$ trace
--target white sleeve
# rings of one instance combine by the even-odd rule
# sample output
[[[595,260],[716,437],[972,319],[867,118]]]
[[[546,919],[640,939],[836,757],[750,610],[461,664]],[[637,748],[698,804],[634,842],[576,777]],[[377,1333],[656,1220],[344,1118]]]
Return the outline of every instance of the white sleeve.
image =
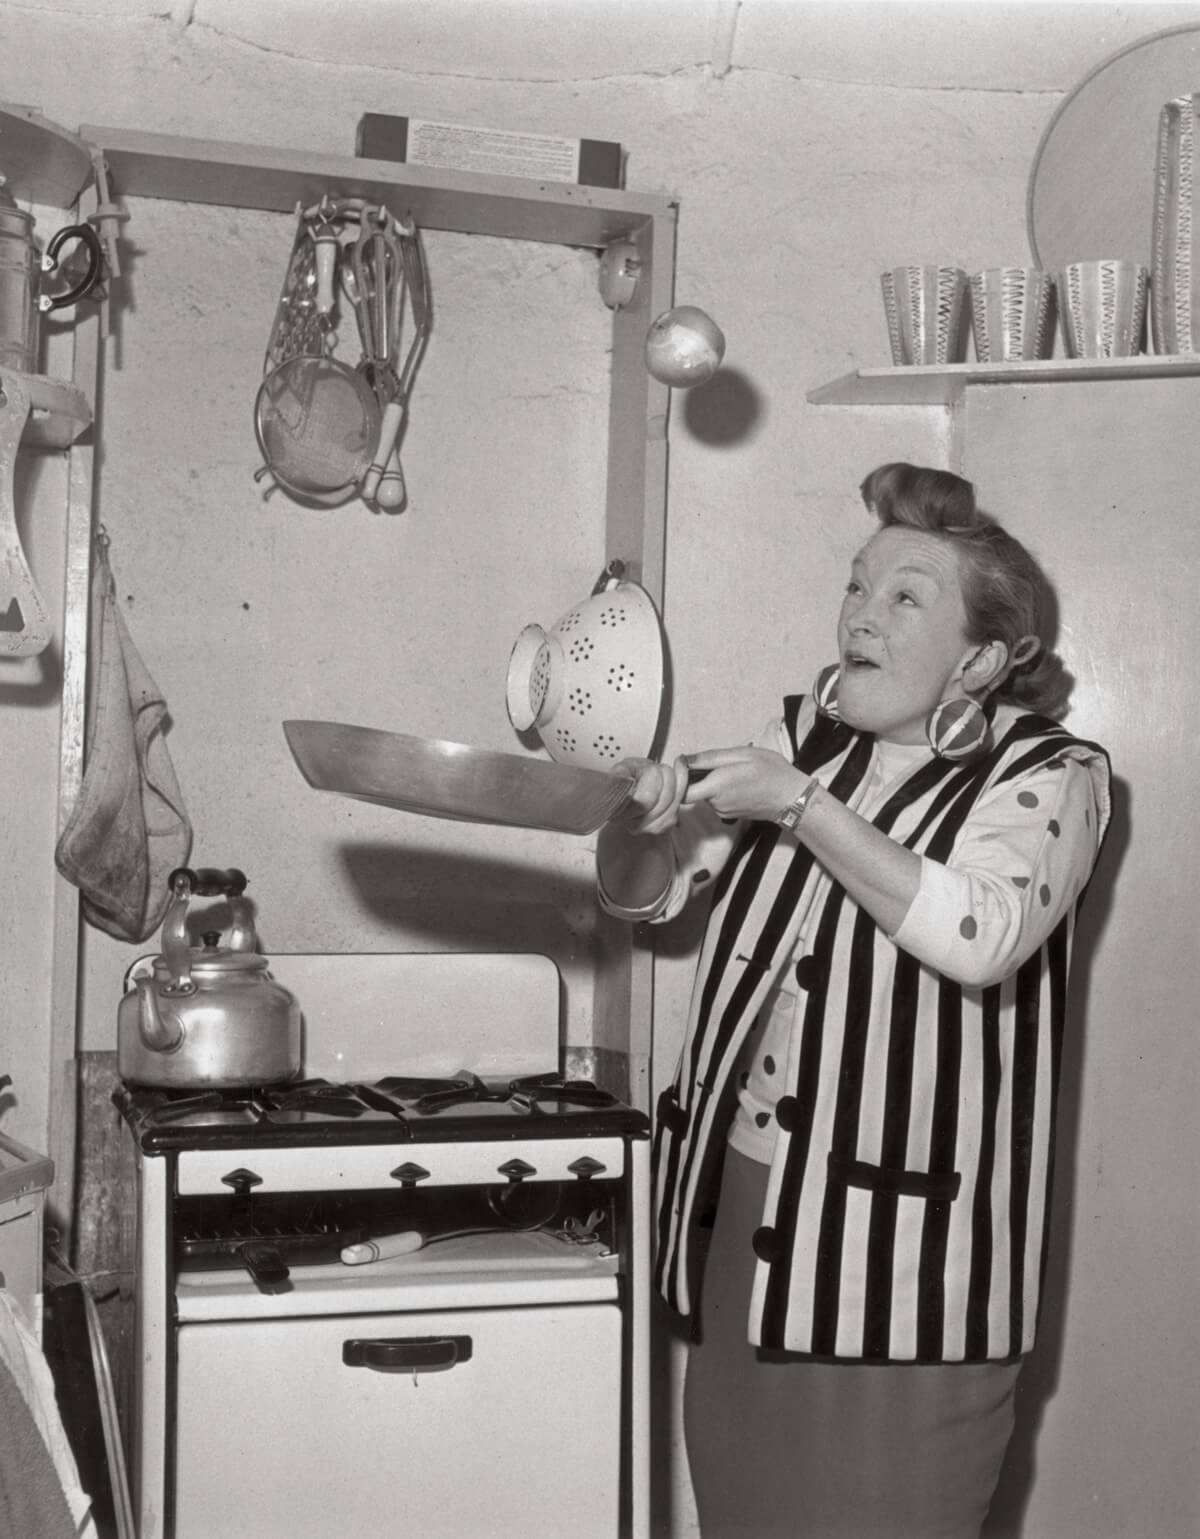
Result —
[[[1107,814],[1107,795],[1100,766],[1068,756],[989,789],[973,809],[947,863],[923,857],[919,890],[892,941],[924,964],[964,985],[980,988],[1009,976],[1044,943],[1064,914],[1077,899],[1092,870]]]
[[[666,922],[677,916],[693,895],[708,888],[723,868],[733,849],[742,826],[741,820],[722,820],[709,803],[701,802],[682,808],[677,826],[671,832],[671,848],[674,859],[673,874],[667,887],[653,902],[638,910],[621,907],[610,898],[599,880],[597,891],[601,907],[611,914],[631,922]],[[752,740],[749,746],[770,748],[791,759],[790,741],[782,719],[776,716]]]

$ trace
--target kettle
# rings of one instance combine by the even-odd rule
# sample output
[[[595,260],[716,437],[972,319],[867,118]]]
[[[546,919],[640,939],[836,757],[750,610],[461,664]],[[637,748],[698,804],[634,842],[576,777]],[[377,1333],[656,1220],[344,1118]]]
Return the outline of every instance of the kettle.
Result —
[[[126,1082],[168,1088],[220,1088],[274,1084],[297,1078],[301,1068],[301,1009],[295,997],[270,974],[267,960],[259,951],[247,900],[243,897],[247,879],[242,871],[179,868],[168,878],[171,899],[162,924],[161,955],[135,963],[126,978],[126,992],[118,1007],[118,1071]],[[193,897],[228,897],[232,921],[226,946],[218,929],[203,932],[201,947],[190,946],[186,919]]]
[[[54,233],[42,256],[33,237],[35,218],[16,204],[0,176],[0,366],[27,373],[38,372],[40,314],[72,305],[94,289],[103,272],[103,250],[96,230],[89,224],[70,225]],[[79,241],[88,259],[82,275],[64,292],[54,296],[41,291],[42,276],[57,272],[60,250],[71,240]]]

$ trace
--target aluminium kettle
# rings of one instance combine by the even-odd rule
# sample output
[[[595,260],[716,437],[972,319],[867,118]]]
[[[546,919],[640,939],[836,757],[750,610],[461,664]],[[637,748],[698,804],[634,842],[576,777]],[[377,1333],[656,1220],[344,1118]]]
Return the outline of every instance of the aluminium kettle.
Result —
[[[27,373],[38,372],[40,343],[40,319],[43,314],[75,304],[94,289],[104,276],[103,248],[96,231],[89,223],[71,225],[58,230],[49,240],[43,255],[34,238],[35,219],[16,204],[0,173],[0,366]],[[68,242],[77,242],[83,259],[81,273],[74,272],[75,252],[60,266],[60,252]],[[45,291],[42,279],[56,273],[68,283],[64,291],[53,295]]]
[[[126,979],[127,990],[118,1007],[118,1071],[126,1082],[168,1088],[226,1088],[276,1084],[296,1078],[301,1071],[301,1011],[297,999],[270,974],[267,958],[259,953],[245,888],[247,880],[242,871],[180,868],[169,876],[171,900],[163,920],[161,955],[135,964]],[[187,918],[193,897],[227,897],[232,921],[226,946],[219,930],[204,931],[201,946],[190,945]]]

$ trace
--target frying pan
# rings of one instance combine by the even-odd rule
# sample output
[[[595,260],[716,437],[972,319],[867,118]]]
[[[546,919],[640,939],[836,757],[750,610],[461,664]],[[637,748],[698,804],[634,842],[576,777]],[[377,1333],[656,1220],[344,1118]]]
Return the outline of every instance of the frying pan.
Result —
[[[282,724],[292,755],[309,784],[315,788],[437,818],[582,834],[593,832],[619,812],[629,799],[635,781],[631,776],[571,766],[450,742],[325,721],[289,720]]]

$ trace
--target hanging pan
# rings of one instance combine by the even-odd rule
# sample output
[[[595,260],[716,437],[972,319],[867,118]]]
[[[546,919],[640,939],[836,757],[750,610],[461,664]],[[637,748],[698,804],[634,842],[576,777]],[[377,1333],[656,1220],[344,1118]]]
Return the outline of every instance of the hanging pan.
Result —
[[[594,832],[627,804],[635,781],[632,776],[560,764],[456,743],[325,721],[289,720],[282,725],[297,766],[314,788],[437,818],[582,834]]]

